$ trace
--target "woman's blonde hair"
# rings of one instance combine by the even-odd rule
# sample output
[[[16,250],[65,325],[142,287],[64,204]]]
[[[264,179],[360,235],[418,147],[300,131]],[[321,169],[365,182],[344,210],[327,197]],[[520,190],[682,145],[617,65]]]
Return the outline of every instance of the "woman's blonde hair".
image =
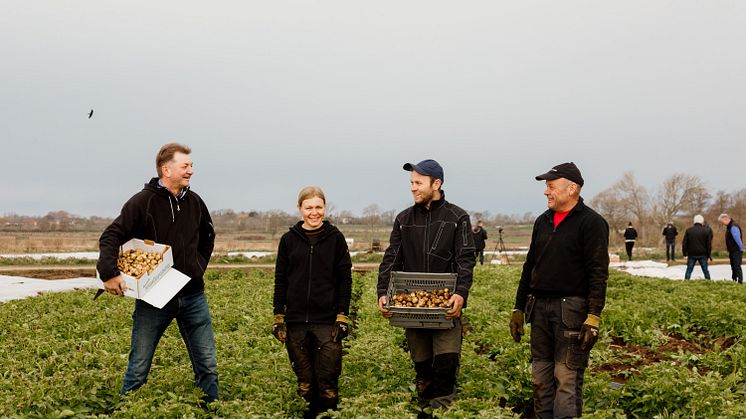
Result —
[[[320,187],[314,186],[305,186],[300,192],[298,196],[298,207],[300,207],[303,201],[313,198],[317,197],[321,199],[326,204],[325,196],[323,192]]]

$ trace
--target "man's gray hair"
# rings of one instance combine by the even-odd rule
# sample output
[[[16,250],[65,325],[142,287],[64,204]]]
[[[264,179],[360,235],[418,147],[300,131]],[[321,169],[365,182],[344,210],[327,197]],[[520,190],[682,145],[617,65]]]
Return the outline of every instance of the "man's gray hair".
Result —
[[[722,221],[724,219],[729,219],[731,218],[727,213],[723,213],[719,215],[718,220],[718,221]]]

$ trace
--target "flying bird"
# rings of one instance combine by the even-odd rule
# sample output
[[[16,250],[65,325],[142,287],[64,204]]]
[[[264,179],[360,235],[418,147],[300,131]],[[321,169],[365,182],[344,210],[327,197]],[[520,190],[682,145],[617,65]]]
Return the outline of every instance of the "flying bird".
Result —
[[[92,108],[88,114],[88,115],[89,120],[92,116],[94,112],[94,111]]]

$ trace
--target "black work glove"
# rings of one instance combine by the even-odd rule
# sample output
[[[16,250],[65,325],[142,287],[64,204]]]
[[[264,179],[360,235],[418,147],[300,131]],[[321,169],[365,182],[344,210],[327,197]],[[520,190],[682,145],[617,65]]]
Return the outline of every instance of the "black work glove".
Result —
[[[338,314],[332,331],[332,339],[334,342],[338,342],[348,336],[349,330],[349,319],[346,315],[342,314]]]
[[[286,343],[287,335],[285,321],[285,316],[282,314],[275,314],[272,327],[272,333],[278,341],[282,343]]]
[[[521,338],[524,334],[524,326],[525,318],[524,313],[520,310],[514,309],[511,315],[510,326],[510,333],[513,338],[516,342],[520,342]]]
[[[599,329],[601,318],[592,314],[588,314],[587,318],[581,327],[579,337],[581,350],[586,351],[590,351],[597,341],[599,333]]]

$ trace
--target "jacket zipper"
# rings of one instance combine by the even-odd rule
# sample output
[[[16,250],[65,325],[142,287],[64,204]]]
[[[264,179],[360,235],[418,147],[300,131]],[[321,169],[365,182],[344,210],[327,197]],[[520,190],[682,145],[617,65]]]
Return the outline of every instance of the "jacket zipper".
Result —
[[[424,241],[423,250],[425,263],[425,267],[424,272],[429,272],[429,264],[428,245],[429,231],[430,229],[431,213],[432,212],[428,211],[426,218]]]
[[[312,269],[313,255],[314,245],[312,244],[310,245],[309,264],[309,275],[308,280],[306,310],[306,323],[310,322],[309,321],[309,311],[310,301],[311,287]]]

